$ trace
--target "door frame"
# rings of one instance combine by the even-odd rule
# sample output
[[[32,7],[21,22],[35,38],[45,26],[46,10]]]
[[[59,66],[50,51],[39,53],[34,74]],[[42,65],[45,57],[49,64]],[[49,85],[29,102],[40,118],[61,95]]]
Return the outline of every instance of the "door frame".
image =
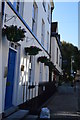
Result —
[[[11,47],[9,47],[8,56],[8,61],[9,63],[9,56],[10,52],[9,54],[10,50],[10,49],[14,51],[15,53],[16,51],[15,55],[16,53],[15,58],[15,62],[14,75],[14,80],[13,80],[15,84],[15,76],[16,68],[16,64],[17,54],[17,50]],[[13,88],[12,99],[12,105],[13,105],[13,99],[14,95],[13,97],[14,89],[15,86],[13,84]],[[5,99],[6,101],[6,87],[5,89]],[[4,103],[4,110],[8,110],[5,108],[5,101]],[[8,63],[6,64],[8,65]],[[7,78],[6,77],[6,79],[7,79]],[[7,80],[6,81],[7,83]],[[9,109],[9,108],[8,107],[8,109]],[[12,107],[12,106],[11,106],[11,107]]]

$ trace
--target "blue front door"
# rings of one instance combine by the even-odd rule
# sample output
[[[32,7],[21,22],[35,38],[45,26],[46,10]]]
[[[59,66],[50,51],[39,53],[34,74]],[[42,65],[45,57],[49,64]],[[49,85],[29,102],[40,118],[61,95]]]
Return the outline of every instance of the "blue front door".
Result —
[[[12,105],[13,92],[14,82],[14,78],[15,74],[14,76],[15,71],[15,67],[16,57],[16,52],[11,49],[9,49],[8,63],[8,73],[7,77],[6,88],[5,101],[5,110],[11,107]]]

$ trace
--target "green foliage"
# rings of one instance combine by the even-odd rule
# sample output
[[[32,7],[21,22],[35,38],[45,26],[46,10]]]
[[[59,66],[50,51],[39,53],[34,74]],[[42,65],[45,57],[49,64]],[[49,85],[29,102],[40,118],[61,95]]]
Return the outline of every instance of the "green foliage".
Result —
[[[69,76],[69,81],[72,82],[73,82],[74,78],[75,77]]]
[[[25,53],[28,53],[30,55],[37,55],[39,51],[43,51],[41,49],[35,46],[31,46],[29,47],[25,47]]]
[[[37,61],[42,63],[46,63],[48,60],[46,56],[42,56],[37,58],[39,59]]]
[[[13,25],[9,26],[6,26],[6,24],[2,30],[2,34],[7,36],[7,38],[9,41],[16,42],[21,41],[19,40],[23,41],[24,36],[25,38],[25,32],[26,32],[23,28],[22,30],[20,26],[18,29],[18,27]]]
[[[50,67],[50,69],[54,69],[54,65],[52,61],[48,60],[45,64],[45,65]]]
[[[72,63],[73,69],[75,72],[79,69],[80,69],[80,51],[78,51],[78,48],[70,43],[66,43],[64,40],[62,43],[62,48],[61,49],[62,51],[63,61],[66,60],[66,62],[63,62],[63,69],[64,69],[67,74],[68,72],[69,77],[70,76],[71,66],[71,56],[74,56],[73,60],[74,58],[74,63]]]

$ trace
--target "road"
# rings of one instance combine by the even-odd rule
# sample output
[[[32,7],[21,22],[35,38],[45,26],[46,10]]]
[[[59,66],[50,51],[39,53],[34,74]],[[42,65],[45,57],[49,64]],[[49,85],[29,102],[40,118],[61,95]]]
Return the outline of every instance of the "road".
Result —
[[[69,84],[64,83],[62,86],[59,86],[58,90],[45,104],[41,107],[48,107],[50,110],[51,115],[51,119],[55,118],[53,119],[56,120],[69,120],[67,119],[72,120],[80,120],[79,103],[78,104],[79,100],[78,96],[79,98],[78,92],[79,94],[78,90],[79,86],[77,83],[76,88],[75,90],[75,87],[71,87],[71,85]]]
[[[50,111],[50,115],[51,119],[49,120],[80,120],[80,83],[77,83],[76,86],[72,87],[71,86],[70,84],[66,83],[62,84],[62,85],[58,87],[57,92],[55,94],[54,93],[52,97],[48,99],[46,103],[42,106],[41,105],[41,109],[43,107],[47,107]],[[34,120],[40,120],[38,115],[32,115],[28,114],[25,116],[26,117],[21,119],[20,116],[20,115],[18,116],[17,114],[18,119],[19,117],[20,119],[17,120],[31,120],[31,119]],[[5,120],[14,120],[14,119],[15,118],[13,114],[13,119],[10,118],[6,118]]]

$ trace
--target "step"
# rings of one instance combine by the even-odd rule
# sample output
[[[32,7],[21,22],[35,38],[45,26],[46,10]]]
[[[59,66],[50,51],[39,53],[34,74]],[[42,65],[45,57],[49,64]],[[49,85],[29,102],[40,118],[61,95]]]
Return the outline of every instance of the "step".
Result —
[[[8,117],[5,119],[3,120],[20,120],[25,117],[25,116],[29,114],[29,110],[18,110],[18,111],[12,114]]]
[[[3,119],[4,118],[12,114],[17,111],[18,111],[19,108],[16,106],[14,106],[4,111],[3,115]]]

